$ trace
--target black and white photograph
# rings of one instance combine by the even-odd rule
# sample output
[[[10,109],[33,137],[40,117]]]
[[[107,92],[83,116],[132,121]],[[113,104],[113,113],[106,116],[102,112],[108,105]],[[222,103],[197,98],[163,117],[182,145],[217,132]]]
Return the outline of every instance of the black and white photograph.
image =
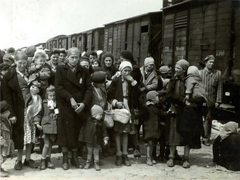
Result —
[[[167,179],[194,180],[212,179],[237,180],[240,176],[240,0],[34,0],[0,0],[0,93],[1,120],[0,125],[0,180],[64,180],[68,179],[95,180],[163,180]]]

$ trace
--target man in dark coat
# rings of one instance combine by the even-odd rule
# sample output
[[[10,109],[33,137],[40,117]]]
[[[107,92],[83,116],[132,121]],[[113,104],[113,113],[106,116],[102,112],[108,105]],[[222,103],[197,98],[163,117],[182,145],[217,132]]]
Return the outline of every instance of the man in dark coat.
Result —
[[[85,120],[87,109],[88,111],[91,102],[92,90],[90,75],[87,69],[80,67],[79,62],[80,51],[76,48],[71,48],[68,51],[67,59],[68,57],[68,64],[59,66],[57,68],[55,78],[55,83],[56,93],[57,105],[59,109],[59,117],[57,126],[58,130],[58,145],[62,146],[63,158],[63,169],[66,170],[69,168],[67,154],[68,150],[71,150],[73,155],[72,158],[72,162],[77,168],[81,168],[81,164],[80,166],[77,155],[78,141],[78,136],[80,131],[81,123]]]

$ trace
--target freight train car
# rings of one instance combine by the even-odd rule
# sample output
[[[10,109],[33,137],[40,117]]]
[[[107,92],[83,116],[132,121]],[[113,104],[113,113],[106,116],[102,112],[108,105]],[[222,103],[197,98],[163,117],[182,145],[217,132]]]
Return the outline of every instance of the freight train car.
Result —
[[[199,66],[203,61],[202,61],[206,56],[211,54],[215,56],[215,68],[222,71],[224,83],[224,95],[223,99],[225,103],[229,105],[226,109],[235,113],[233,115],[235,119],[240,119],[239,107],[240,99],[240,40],[240,1],[227,0],[225,1],[217,1],[207,0],[203,1],[197,0],[163,0],[163,48],[162,63],[173,65],[178,60],[183,58],[188,60],[191,65]]]
[[[67,40],[68,40],[66,35],[60,35],[55,37],[54,37],[50,39],[46,42],[46,48],[50,50],[54,49],[55,48],[63,48],[67,49],[68,47],[68,45]]]
[[[102,27],[98,28],[97,28],[90,30],[87,31],[87,42],[86,51],[89,52],[94,51],[101,50],[103,49],[104,35],[104,28]]]
[[[104,46],[103,50],[110,52],[115,56],[113,57],[119,58],[120,52],[123,50],[128,50],[132,52],[135,59],[141,67],[143,65],[144,59],[148,56],[152,56],[156,61],[156,65],[158,65],[160,61],[161,51],[161,29],[162,23],[161,25],[162,13],[160,12],[152,12],[138,16],[118,21],[106,24],[105,23],[104,34]]]

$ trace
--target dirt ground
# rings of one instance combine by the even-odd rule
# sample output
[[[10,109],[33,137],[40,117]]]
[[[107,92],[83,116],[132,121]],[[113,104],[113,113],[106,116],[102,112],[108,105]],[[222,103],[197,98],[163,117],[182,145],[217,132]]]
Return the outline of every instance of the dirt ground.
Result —
[[[212,162],[212,146],[208,147],[203,145],[201,149],[197,150],[191,150],[190,161],[191,166],[189,169],[185,169],[181,166],[181,162],[177,162],[173,168],[168,168],[165,162],[152,166],[145,165],[146,153],[146,148],[143,143],[140,145],[142,157],[138,159],[134,158],[132,154],[129,154],[130,160],[133,166],[129,167],[126,166],[118,167],[114,164],[115,156],[106,157],[102,159],[103,165],[101,166],[102,170],[97,172],[92,166],[90,170],[81,169],[77,169],[73,167],[66,171],[62,170],[61,166],[62,162],[62,154],[57,152],[57,146],[54,146],[52,157],[52,161],[56,167],[54,170],[48,169],[41,171],[38,169],[34,169],[34,170],[24,166],[21,171],[15,171],[13,167],[16,159],[16,155],[13,159],[7,159],[7,161],[3,164],[3,168],[9,172],[10,176],[7,178],[3,178],[1,179],[16,180],[20,180],[24,179],[35,180],[41,179],[42,180],[55,180],[64,179],[62,180],[71,179],[88,179],[121,180],[126,180],[131,179],[135,180],[144,179],[149,179],[153,180],[158,179],[188,179],[186,180],[195,179],[219,179],[217,180],[228,179],[234,180],[240,178],[240,172],[230,171],[220,166],[216,167]],[[35,161],[40,162],[41,157],[40,150],[36,146],[35,151],[32,155],[32,159],[37,160]],[[183,147],[178,147],[179,154],[182,155],[183,153]],[[80,161],[83,165],[85,161],[79,156]]]

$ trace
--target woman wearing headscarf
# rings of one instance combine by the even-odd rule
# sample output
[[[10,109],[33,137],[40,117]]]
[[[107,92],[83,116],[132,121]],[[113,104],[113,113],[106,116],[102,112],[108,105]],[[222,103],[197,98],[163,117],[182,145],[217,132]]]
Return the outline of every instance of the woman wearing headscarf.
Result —
[[[134,150],[133,154],[135,158],[136,157],[141,157],[139,143],[138,144],[139,135],[139,130],[141,125],[139,122],[139,106],[140,108],[139,100],[140,92],[139,87],[142,76],[139,68],[135,60],[134,59],[132,52],[125,50],[123,50],[120,55],[120,61],[123,62],[130,62],[132,65],[132,70],[130,74],[133,78],[133,79],[137,81],[138,85],[137,84],[138,88],[134,88],[134,92],[133,95],[135,100],[134,103],[135,111],[134,115],[135,119],[132,119],[132,121],[131,132],[129,136],[130,138],[129,144],[133,146]],[[116,75],[114,76],[117,76],[117,72]]]
[[[26,53],[22,52],[17,53],[16,58],[16,68],[13,69],[6,74],[3,79],[3,83],[2,87],[4,99],[6,100],[9,105],[10,114],[9,119],[13,127],[13,138],[15,149],[18,149],[17,158],[14,167],[15,170],[21,170],[23,165],[22,163],[22,159],[24,144],[24,137],[25,133],[24,124],[25,108],[25,104],[30,95],[29,81],[28,77],[27,66],[27,57]],[[32,141],[25,143],[26,147],[26,158],[23,164],[32,168],[36,168],[38,165],[31,158],[31,152],[33,145]]]
[[[213,162],[214,162],[230,170],[236,171],[240,171],[240,140],[239,127],[238,123],[231,121],[227,123],[220,129],[220,131],[219,135],[216,139],[213,144]]]
[[[119,122],[115,121],[114,124],[115,143],[117,152],[116,153],[116,165],[118,166],[122,165],[122,163],[127,166],[131,165],[128,159],[128,151],[127,153],[128,147],[128,135],[130,131],[130,126],[131,120],[135,119],[134,118],[135,100],[133,94],[135,92],[134,88],[138,88],[137,83],[138,82],[134,80],[130,74],[132,70],[132,65],[130,62],[126,61],[121,63],[119,69],[121,73],[121,75],[113,79],[108,91],[107,95],[108,101],[112,104],[113,108],[121,109],[124,108],[128,110],[131,114],[131,117],[127,124],[123,124]]]
[[[172,111],[169,123],[169,137],[168,141],[169,141],[170,152],[169,159],[167,162],[168,167],[172,167],[175,165],[174,162],[175,154],[176,150],[176,146],[182,146],[184,145],[182,136],[179,133],[179,126],[181,118],[182,118],[184,106],[185,90],[185,79],[187,70],[189,66],[189,62],[183,59],[178,61],[177,61],[175,65],[175,74],[170,80],[168,88],[166,92],[167,93],[166,97],[167,101],[171,104],[170,110]],[[188,156],[189,150],[185,145],[185,149],[184,154],[186,153],[186,156]]]

